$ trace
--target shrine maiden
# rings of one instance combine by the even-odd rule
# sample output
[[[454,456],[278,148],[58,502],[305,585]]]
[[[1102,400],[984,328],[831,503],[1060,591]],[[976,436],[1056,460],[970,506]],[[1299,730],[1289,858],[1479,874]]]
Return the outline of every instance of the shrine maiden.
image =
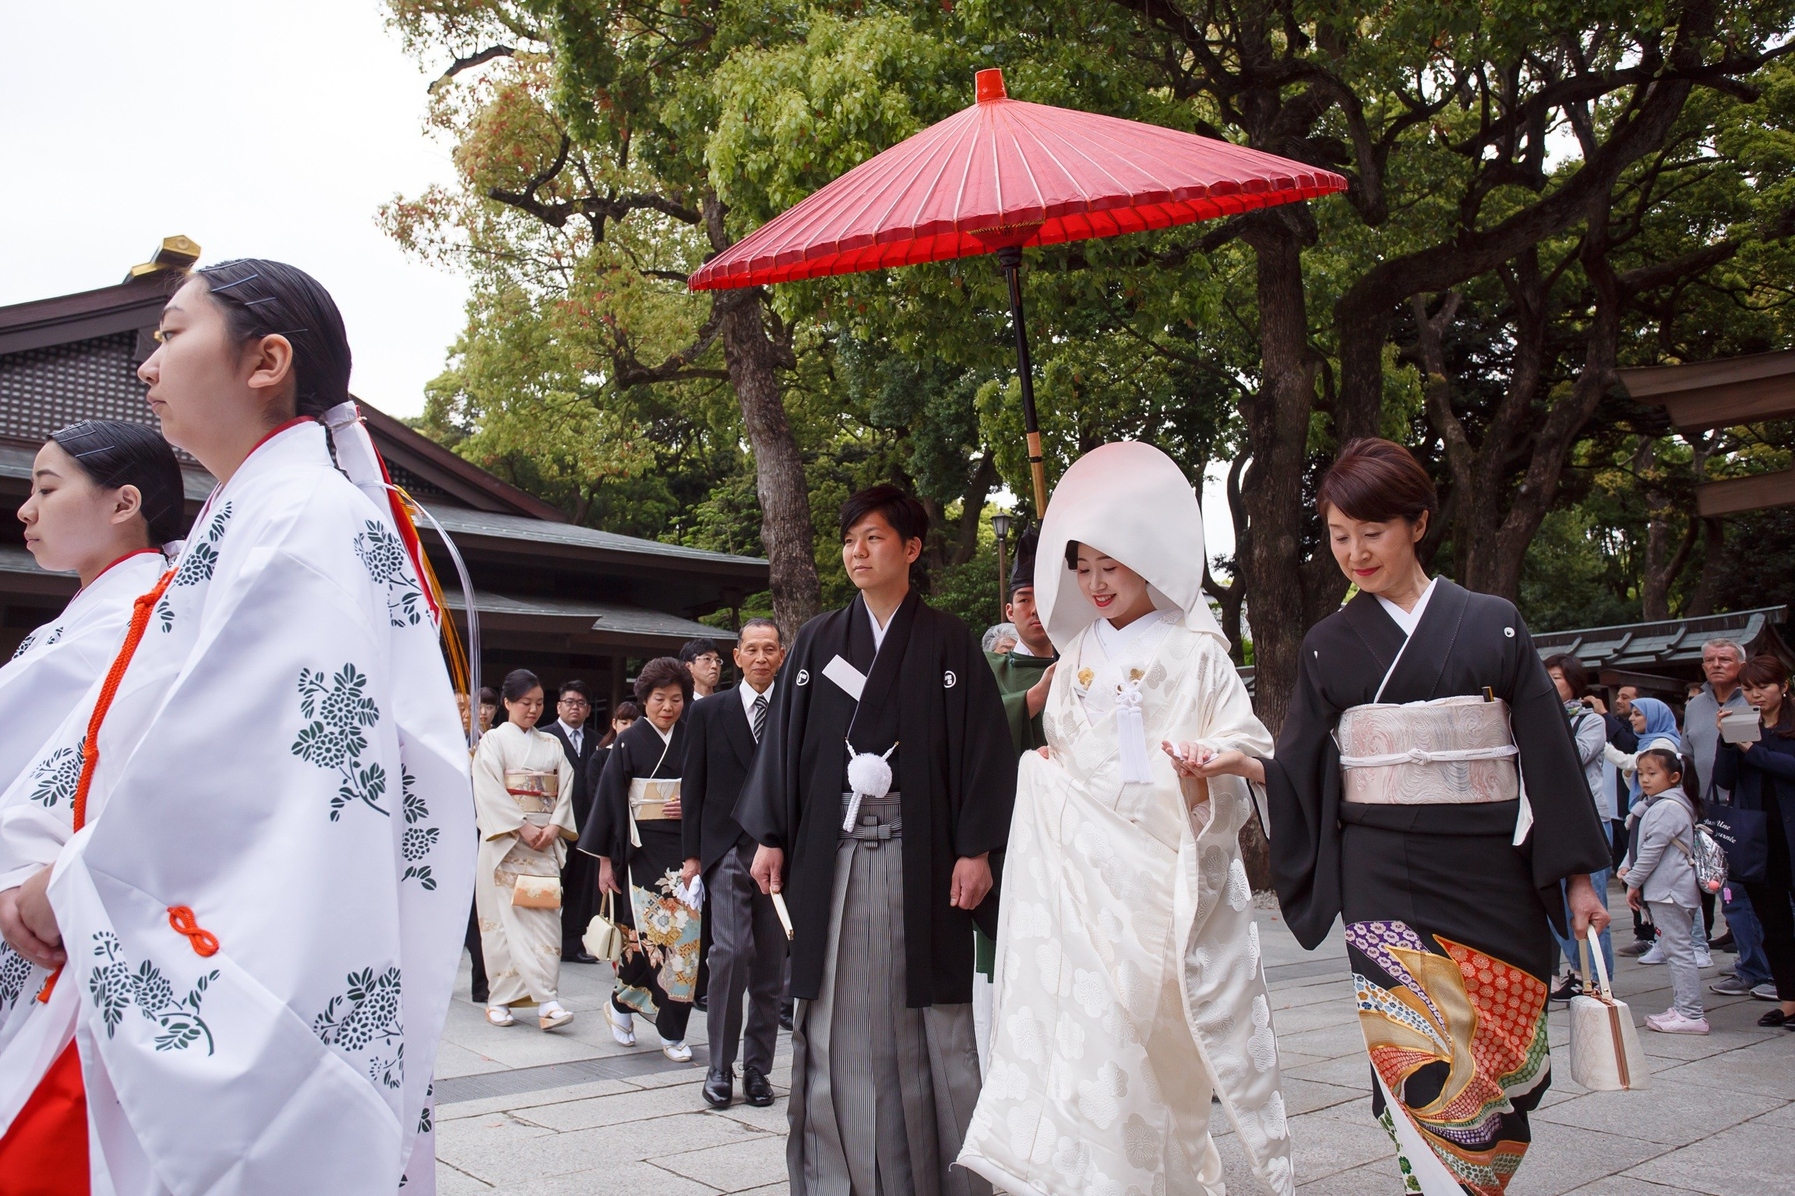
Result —
[[[38,939],[61,942],[68,960],[0,1053],[0,1176],[26,1177],[42,1191],[154,1196],[167,1192],[364,1194],[432,1190],[431,1075],[471,896],[474,837],[466,746],[437,637],[438,601],[421,586],[411,523],[389,503],[377,457],[348,395],[350,355],[335,303],[311,277],[283,264],[249,259],[196,272],[163,309],[159,348],[139,369],[165,434],[219,478],[173,571],[135,608],[127,637],[96,696],[65,720],[42,755],[77,753],[84,764],[50,810],[16,784],[4,799],[6,818],[33,805],[66,840],[20,888],[19,915]]]
[[[508,673],[500,690],[508,719],[479,738],[473,765],[474,794],[480,838],[475,897],[489,992],[486,1019],[499,1028],[516,1024],[511,1005],[535,1005],[540,1030],[558,1029],[574,1019],[557,999],[561,958],[561,873],[570,841],[576,838],[572,808],[573,768],[555,737],[535,728],[544,710],[544,690],[538,678],[526,669]]]
[[[1610,920],[1588,877],[1611,860],[1559,695],[1512,603],[1427,576],[1415,552],[1438,508],[1431,480],[1407,450],[1386,440],[1349,442],[1320,485],[1318,502],[1337,563],[1361,592],[1304,637],[1297,685],[1272,759],[1219,762],[1264,779],[1269,791],[1274,876],[1284,914],[1298,941],[1312,950],[1342,915],[1359,1017],[1374,1075],[1373,1112],[1395,1140],[1404,1183],[1427,1196],[1495,1196],[1505,1190],[1531,1142],[1528,1118],[1550,1084],[1545,1011],[1565,879],[1577,938]]]
[[[27,547],[44,570],[76,573],[82,586],[61,614],[24,637],[0,676],[0,792],[28,773],[28,797],[38,806],[56,806],[58,790],[71,786],[78,761],[72,753],[37,761],[39,750],[107,669],[125,635],[135,597],[151,589],[167,565],[163,547],[176,548],[185,526],[181,470],[173,451],[158,433],[144,425],[94,419],[56,431],[34,460],[31,493],[19,510]],[[17,887],[39,869],[30,863],[0,875],[0,934],[20,942],[27,954],[0,943],[0,1044],[14,1010],[37,993],[50,968],[63,962],[62,951],[36,939],[17,916]]]
[[[959,1163],[1015,1196],[1096,1196],[1101,1193],[1222,1193],[1222,1162],[1210,1134],[1212,1093],[1218,1097],[1254,1170],[1273,1193],[1293,1193],[1290,1144],[1258,934],[1237,836],[1255,809],[1247,784],[1235,776],[1180,777],[1217,753],[1266,752],[1270,746],[1202,593],[1204,562],[1201,513],[1190,483],[1171,459],[1148,444],[1125,442],[1102,446],[1074,462],[1055,491],[1044,520],[1033,580],[1040,616],[1060,655],[1042,716],[1048,754],[1027,752],[1021,760],[998,931],[991,1064]]]

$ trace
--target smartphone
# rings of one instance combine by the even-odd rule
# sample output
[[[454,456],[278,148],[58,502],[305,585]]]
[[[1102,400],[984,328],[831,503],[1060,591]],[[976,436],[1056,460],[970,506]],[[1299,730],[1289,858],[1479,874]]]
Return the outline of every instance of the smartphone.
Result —
[[[1748,708],[1743,710],[1729,709],[1722,712],[1720,728],[1722,737],[1726,742],[1738,745],[1743,745],[1758,742],[1761,738],[1759,713],[1754,709]]]

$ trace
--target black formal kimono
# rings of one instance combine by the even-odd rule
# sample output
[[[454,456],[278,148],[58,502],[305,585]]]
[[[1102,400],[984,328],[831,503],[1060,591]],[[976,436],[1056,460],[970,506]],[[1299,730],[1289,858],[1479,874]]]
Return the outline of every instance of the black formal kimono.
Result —
[[[663,1041],[683,1043],[697,983],[702,922],[700,911],[680,901],[673,892],[683,867],[682,821],[659,817],[661,803],[678,797],[685,751],[685,726],[677,722],[665,740],[647,717],[638,719],[615,739],[599,779],[590,823],[580,837],[579,851],[610,860],[617,883],[626,886],[629,901],[617,904],[618,922],[630,924],[613,998],[616,1007],[652,1019]],[[640,781],[664,782],[651,794]]]
[[[761,748],[736,810],[736,821],[760,843],[786,852],[784,892],[794,925],[790,992],[800,1001],[795,1023],[788,1159],[793,1196],[827,1192],[902,1193],[906,1196],[958,1196],[989,1191],[984,1181],[952,1167],[980,1085],[971,1013],[974,915],[994,930],[997,891],[972,914],[949,905],[956,861],[1001,851],[1007,840],[1017,767],[997,686],[970,630],[958,619],[928,607],[912,592],[894,612],[878,650],[863,599],[813,620],[800,631],[782,671]],[[887,756],[894,774],[890,794],[858,803],[852,829],[845,829],[850,753]],[[829,675],[836,656],[866,679],[858,701]]]
[[[1310,630],[1303,643],[1298,683],[1272,759],[1266,761],[1274,880],[1285,917],[1299,941],[1312,950],[1328,933],[1337,914],[1343,916],[1359,1011],[1374,1074],[1373,1112],[1397,1142],[1402,1171],[1428,1196],[1498,1193],[1516,1170],[1531,1138],[1526,1118],[1549,1084],[1545,1010],[1555,944],[1548,923],[1563,921],[1560,879],[1605,868],[1610,858],[1561,701],[1515,608],[1503,598],[1473,593],[1441,577],[1410,637],[1370,594],[1361,594]],[[1532,830],[1515,846],[1521,799],[1432,805],[1346,802],[1336,732],[1347,709],[1372,703],[1413,703],[1480,694],[1506,701]]]
[[[594,914],[598,897],[596,867],[592,857],[576,850],[568,853],[561,877],[563,889],[562,920],[563,935],[562,958],[571,961],[584,953],[582,938]],[[599,734],[589,727],[583,728],[581,747],[577,752],[558,719],[548,719],[536,727],[556,738],[574,771],[572,806],[577,830],[583,832],[591,820],[592,786],[588,767],[594,755]]]

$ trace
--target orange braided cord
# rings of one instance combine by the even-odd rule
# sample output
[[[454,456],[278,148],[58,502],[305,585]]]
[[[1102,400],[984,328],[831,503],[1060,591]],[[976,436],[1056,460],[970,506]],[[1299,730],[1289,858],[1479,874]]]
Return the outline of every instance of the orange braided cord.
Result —
[[[97,737],[106,714],[148,625],[152,610],[167,589],[176,570],[167,569],[152,590],[134,600],[132,618],[124,642],[109,669],[89,721],[82,747],[82,766],[73,802],[72,829],[78,832],[85,824],[86,801],[99,758]],[[62,970],[59,966],[48,978],[36,998],[41,1003],[48,1003]]]
[[[175,570],[168,569],[153,589],[135,600],[132,618],[123,644],[109,669],[89,721],[82,750],[82,767],[73,804],[73,829],[78,832],[85,824],[86,801],[99,758],[97,737],[104,719],[147,628],[152,609],[161,598],[174,575]]]
[[[194,951],[202,957],[208,957],[219,951],[219,940],[210,932],[199,927],[192,909],[186,906],[169,906],[168,918],[171,928],[188,938]]]

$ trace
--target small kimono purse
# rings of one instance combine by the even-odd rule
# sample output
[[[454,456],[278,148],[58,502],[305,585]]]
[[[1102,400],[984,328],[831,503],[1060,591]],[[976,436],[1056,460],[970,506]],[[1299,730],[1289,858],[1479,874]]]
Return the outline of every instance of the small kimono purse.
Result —
[[[615,963],[622,959],[625,943],[625,931],[614,921],[614,894],[607,892],[604,897],[602,911],[592,918],[582,940],[587,951],[600,960]]]
[[[1598,983],[1570,1001],[1570,1063],[1572,1078],[1585,1088],[1596,1091],[1637,1090],[1648,1086],[1646,1063],[1628,1005],[1613,997],[1603,955],[1599,947],[1592,951],[1588,939],[1579,940],[1584,975],[1588,977],[1592,955]]]
[[[562,887],[559,877],[547,876],[519,875],[515,880],[512,895],[512,904],[517,907],[554,910],[560,908],[562,903]]]

